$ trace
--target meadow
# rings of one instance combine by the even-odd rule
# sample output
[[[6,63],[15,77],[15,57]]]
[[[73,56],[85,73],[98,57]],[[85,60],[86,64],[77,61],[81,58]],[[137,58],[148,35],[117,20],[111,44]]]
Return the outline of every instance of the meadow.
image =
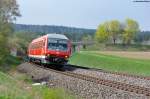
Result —
[[[71,58],[70,60],[70,64],[80,65],[83,66],[88,67],[97,68],[101,69],[115,72],[119,72],[133,74],[137,75],[150,76],[150,60],[148,59],[138,59],[126,57],[117,56],[113,55],[108,55],[104,53],[100,53],[91,51],[82,51],[78,53],[74,53]]]

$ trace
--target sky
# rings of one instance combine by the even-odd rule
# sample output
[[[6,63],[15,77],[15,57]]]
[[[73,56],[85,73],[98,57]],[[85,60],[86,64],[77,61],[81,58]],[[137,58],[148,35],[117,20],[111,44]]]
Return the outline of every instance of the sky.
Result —
[[[116,19],[124,23],[126,18],[131,18],[137,21],[140,25],[140,29],[143,30],[150,30],[150,2],[148,3],[139,3],[131,2],[134,0],[17,0],[20,7],[21,17],[17,19],[16,23],[23,24],[43,25],[57,25],[85,28],[96,29],[98,25],[103,23],[103,22],[112,20]]]

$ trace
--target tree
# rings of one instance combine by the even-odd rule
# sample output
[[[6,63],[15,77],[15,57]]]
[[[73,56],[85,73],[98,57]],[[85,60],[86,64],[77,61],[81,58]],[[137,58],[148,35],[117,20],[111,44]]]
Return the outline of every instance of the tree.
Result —
[[[123,34],[122,37],[123,35],[123,40],[124,44],[130,44],[132,39],[136,36],[134,35],[139,32],[139,26],[137,22],[135,20],[131,19],[126,19],[126,22]]]
[[[0,48],[1,46],[0,51],[0,60],[8,54],[8,49],[9,51],[8,46],[8,38],[12,32],[12,28],[11,25],[18,15],[19,17],[20,15],[17,3],[16,4],[16,0],[0,0]]]
[[[21,55],[25,55],[27,50],[27,48],[29,44],[33,39],[38,37],[39,36],[35,33],[25,32],[15,32],[11,38],[10,40],[9,38],[9,43],[10,47],[9,45],[10,49],[16,48],[18,52],[20,52]]]
[[[3,23],[1,20],[0,25],[0,62],[2,58],[3,59],[8,53],[9,52],[8,47],[8,38],[10,31],[11,33],[11,28],[9,24],[7,23]]]
[[[0,0],[0,16],[1,20],[7,23],[10,23],[14,20],[16,20],[16,17],[19,16],[20,16],[20,15],[17,2],[15,1],[17,0]]]
[[[113,40],[113,43],[116,44],[116,42],[118,35],[121,31],[121,27],[120,22],[116,20],[113,20],[108,23],[109,25],[109,32],[111,33],[109,33],[111,36]]]
[[[108,26],[108,22],[105,22],[105,23],[98,26],[95,37],[98,42],[104,42],[108,40],[109,36]]]

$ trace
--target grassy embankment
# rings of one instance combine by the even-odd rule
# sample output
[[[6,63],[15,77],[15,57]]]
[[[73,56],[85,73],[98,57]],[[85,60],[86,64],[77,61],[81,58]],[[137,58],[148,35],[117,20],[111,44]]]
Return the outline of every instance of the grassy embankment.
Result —
[[[8,75],[1,72],[0,73],[0,99],[72,99],[73,97],[65,92],[63,89],[50,89],[44,86],[31,86],[30,84],[24,83],[21,81],[21,82],[15,79]]]
[[[15,69],[17,65],[19,65],[21,63],[21,59],[16,57],[14,57],[10,55],[4,58],[5,59],[0,60],[0,71],[6,72],[12,69]]]
[[[15,69],[18,64],[20,63],[20,59],[13,57],[8,57],[7,59],[3,60],[3,65],[4,66],[0,65],[0,99],[73,99],[74,97],[67,92],[62,89],[56,88],[58,89],[51,89],[45,86],[32,86],[32,80],[25,75],[26,74],[17,73]],[[12,72],[13,70],[13,73],[9,73]],[[14,72],[15,76],[13,74]]]
[[[73,64],[84,66],[92,67],[94,68],[98,68],[111,71],[127,73],[139,75],[150,76],[150,60],[136,59],[122,57],[110,55],[106,55],[94,52],[86,51],[85,51],[78,53],[74,53],[70,60],[70,63]]]

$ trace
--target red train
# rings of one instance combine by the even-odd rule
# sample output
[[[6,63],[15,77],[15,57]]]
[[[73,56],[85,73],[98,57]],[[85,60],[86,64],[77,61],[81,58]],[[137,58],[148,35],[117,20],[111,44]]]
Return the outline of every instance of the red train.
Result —
[[[39,62],[43,64],[65,64],[67,63],[72,51],[71,48],[72,48],[71,46],[71,42],[65,35],[57,34],[48,34],[33,40],[29,45],[28,50],[28,57],[30,62]]]

